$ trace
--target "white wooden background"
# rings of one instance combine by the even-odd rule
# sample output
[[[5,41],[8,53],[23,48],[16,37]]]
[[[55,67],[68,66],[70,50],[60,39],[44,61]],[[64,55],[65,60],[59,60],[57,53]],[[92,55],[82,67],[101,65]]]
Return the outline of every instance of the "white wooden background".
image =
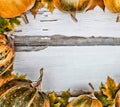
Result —
[[[21,52],[17,52],[16,54],[15,67],[15,72],[17,72],[27,74],[27,78],[34,80],[36,80],[39,76],[39,70],[42,66],[44,69],[44,76],[42,86],[43,90],[49,91],[53,91],[53,90],[57,91],[66,90],[69,88],[72,90],[81,89],[85,90],[89,90],[90,89],[88,85],[89,82],[91,82],[97,90],[101,82],[105,82],[107,76],[110,76],[118,82],[120,81],[120,46],[106,46],[102,45],[104,46],[48,46],[48,47],[44,49],[39,51]],[[56,9],[55,10],[52,14],[45,9],[40,10],[39,14],[35,17],[37,18],[35,20],[31,14],[27,14],[28,18],[30,22],[26,26],[23,22],[22,24],[23,25],[16,28],[17,32],[14,33],[14,35],[21,36],[50,36],[58,34],[60,35],[69,36],[73,36],[92,37],[90,36],[99,37],[120,37],[120,22],[116,23],[115,21],[117,16],[117,14],[110,13],[107,9],[104,13],[100,8],[96,7],[93,11],[89,11],[86,13],[78,13],[76,17],[77,17],[78,21],[77,23],[73,22],[69,15],[70,14],[65,14],[61,12]]]

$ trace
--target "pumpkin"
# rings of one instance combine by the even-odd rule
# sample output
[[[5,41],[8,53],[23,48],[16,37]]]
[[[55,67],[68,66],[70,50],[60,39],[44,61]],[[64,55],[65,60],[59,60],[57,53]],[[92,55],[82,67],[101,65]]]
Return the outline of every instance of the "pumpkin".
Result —
[[[12,79],[11,81],[7,82],[0,87],[0,107],[27,107],[50,107],[50,103],[48,98],[46,94],[45,93],[38,90],[38,87],[41,82],[41,77],[38,82],[33,84],[31,80],[25,79]]]
[[[101,102],[97,99],[88,95],[81,95],[71,101],[67,106],[68,107],[103,107]]]
[[[103,107],[102,103],[94,96],[95,91],[94,93],[94,88],[92,84],[90,82],[89,84],[90,88],[91,86],[92,92],[91,94],[86,94],[80,95],[71,101],[67,106],[68,107]]]
[[[120,0],[104,0],[104,3],[108,10],[114,13],[120,13]],[[119,15],[116,20],[116,21],[120,21]]]
[[[120,12],[120,0],[104,0],[104,3],[105,5],[111,12],[116,13]]]
[[[13,39],[12,38],[7,36],[8,35],[0,34],[0,75],[4,74],[9,68],[13,65],[15,57],[14,44]]]
[[[18,16],[19,16],[23,13],[30,9],[34,6],[36,0],[0,0],[0,16],[4,18],[12,18]]]
[[[102,3],[101,0],[53,0],[55,5],[60,11],[70,13],[70,15],[71,15],[73,20],[76,21],[78,20],[75,18],[75,13],[77,12],[81,12],[93,9],[97,6],[95,5],[98,5],[102,8],[104,9],[103,1]]]
[[[120,107],[120,90],[118,90],[115,96],[115,107]]]

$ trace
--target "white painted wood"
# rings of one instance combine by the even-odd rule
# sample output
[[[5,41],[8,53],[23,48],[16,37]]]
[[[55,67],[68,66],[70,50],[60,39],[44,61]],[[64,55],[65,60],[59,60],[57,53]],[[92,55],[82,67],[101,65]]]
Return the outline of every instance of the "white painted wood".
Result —
[[[34,80],[38,79],[39,74],[39,70],[42,66],[44,69],[43,88],[45,90],[53,90],[58,91],[65,90],[69,88],[72,90],[77,89],[89,90],[90,89],[88,85],[90,81],[95,87],[97,90],[102,80],[104,83],[108,75],[109,76],[110,76],[116,80],[117,82],[120,81],[120,54],[120,47],[118,46],[105,46],[107,47],[101,46],[70,46],[64,47],[60,46],[62,47],[49,47],[43,50],[36,52],[18,52],[16,56],[15,67],[15,72],[23,73],[27,74],[27,78]]]
[[[45,9],[40,10],[39,14],[37,15],[35,21],[31,14],[27,14],[28,18],[30,22],[30,23],[26,25],[23,23],[22,22],[22,26],[17,27],[17,30],[21,31],[22,29],[22,32],[13,33],[16,35],[37,35],[48,36],[56,34],[59,34],[69,36],[83,36],[87,37],[92,36],[101,36],[116,37],[120,37],[120,23],[116,23],[116,20],[117,14],[114,14],[110,12],[107,10],[106,9],[104,13],[99,7],[96,7],[94,10],[82,13],[77,13],[77,17],[79,22],[77,23],[74,22],[71,18],[69,14],[66,14],[61,12],[57,9],[54,10],[53,14],[47,11],[47,9],[43,8]],[[45,20],[47,21],[44,21]],[[53,21],[50,21],[51,20]]]
[[[120,81],[120,72],[119,74],[120,68],[120,47],[118,46],[65,46],[67,47],[61,46],[56,47],[54,46],[50,46],[45,49],[40,51],[34,52],[17,52],[16,54],[15,67],[14,65],[15,71],[15,72],[24,73],[28,75],[26,76],[30,79],[35,80],[38,78],[39,74],[39,70],[42,66],[44,68],[43,89],[48,91],[53,90],[58,91],[65,90],[69,88],[72,90],[77,89],[81,89],[86,90],[90,89],[88,85],[90,81],[94,86],[97,89],[101,82],[106,80],[107,76],[110,76],[116,80],[117,82]],[[32,35],[41,36],[49,36],[57,34],[67,36],[81,36],[88,37],[92,36],[99,37],[99,36],[106,37],[120,37],[120,23],[115,22],[117,15],[118,14],[114,14],[110,13],[107,9],[104,13],[100,8],[96,7],[93,11],[90,11],[86,13],[78,13],[77,16],[79,22],[77,23],[73,22],[69,15],[70,14],[65,14],[61,12],[56,9],[55,10],[52,14],[44,9],[40,10],[39,14],[37,15],[35,21],[31,14],[27,14],[30,23],[26,25],[22,22],[22,26],[17,27],[16,30],[21,32],[15,32],[14,35],[21,36],[34,36]]]

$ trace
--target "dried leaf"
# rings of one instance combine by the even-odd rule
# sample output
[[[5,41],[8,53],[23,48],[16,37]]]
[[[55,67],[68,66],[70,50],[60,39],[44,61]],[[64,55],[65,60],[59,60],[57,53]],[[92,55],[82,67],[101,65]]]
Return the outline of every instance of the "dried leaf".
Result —
[[[68,91],[63,91],[62,95],[60,96],[62,97],[58,97],[56,93],[54,92],[48,94],[48,95],[50,102],[50,107],[66,107],[66,106],[68,103],[68,101],[70,97],[70,90],[66,90]]]
[[[100,91],[98,92],[96,92],[94,93],[97,98],[102,102],[103,106],[104,107],[112,107],[113,103],[114,105],[114,100],[116,93],[120,88],[120,83],[118,84],[115,83],[114,79],[112,79],[112,78],[108,76],[105,84],[101,83],[100,87]]]
[[[101,92],[95,92],[94,94],[97,99],[100,100],[103,106],[104,107],[112,107],[113,103],[114,105],[114,100],[108,100],[107,96],[103,95],[104,94],[100,91]]]
[[[13,78],[12,71],[13,73],[13,66],[11,66],[4,74],[0,76],[0,86],[1,86],[8,81],[12,80]]]
[[[45,4],[40,1],[42,0],[38,0],[38,2],[37,0],[33,8],[30,10],[33,16],[36,17],[37,12],[38,14],[39,9],[43,8]]]
[[[56,93],[54,92],[49,93],[48,95],[50,102],[50,107],[54,107],[54,104],[57,102],[58,98]]]
[[[1,86],[5,83],[13,79],[25,79],[26,77],[27,76],[23,74],[21,75],[17,74],[19,73],[15,74],[13,73],[14,69],[13,68],[13,64],[5,73],[0,76],[0,86]]]
[[[54,103],[54,107],[61,107],[61,104],[59,103],[55,104]]]
[[[87,10],[92,10],[97,6],[99,6],[103,11],[105,8],[104,1],[102,0],[93,0],[90,7],[86,10],[89,11]]]
[[[112,78],[108,77],[106,83],[105,82],[105,87],[101,87],[101,91],[104,92],[102,93],[108,97],[109,100],[110,98],[110,100],[115,98],[116,91],[118,90],[118,87],[115,82]]]
[[[60,100],[61,104],[61,107],[66,107],[67,103],[68,105],[68,100],[69,100],[71,93],[70,95],[70,90],[66,90],[68,91],[64,91],[61,96]]]
[[[20,21],[19,21],[18,17],[12,18],[9,19],[0,17],[0,33],[2,33],[2,34],[6,32],[8,32],[14,30],[14,29],[16,25],[20,25]]]
[[[15,74],[13,74],[13,78],[16,79],[25,79],[26,77],[26,75],[25,74],[21,74],[21,75],[17,73]]]
[[[47,4],[47,9],[51,12],[53,12],[54,8],[54,5],[53,0],[42,0],[43,3]]]

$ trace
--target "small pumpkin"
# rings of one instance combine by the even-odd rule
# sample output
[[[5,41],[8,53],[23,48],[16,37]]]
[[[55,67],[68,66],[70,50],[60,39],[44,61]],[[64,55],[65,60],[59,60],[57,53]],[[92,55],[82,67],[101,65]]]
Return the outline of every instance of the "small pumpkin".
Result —
[[[108,10],[112,12],[113,13],[120,13],[120,0],[104,0],[104,3]],[[119,15],[116,20],[117,22],[120,21]]]
[[[67,106],[68,107],[103,107],[101,102],[99,100],[88,95],[81,95],[71,101]]]
[[[50,107],[50,103],[48,98],[46,94],[45,93],[38,90],[38,87],[41,82],[42,78],[41,80],[42,75],[37,83],[38,84],[33,84],[31,80],[23,79],[13,79],[10,81],[4,84],[0,87],[0,107],[27,107]],[[42,69],[41,70],[43,73]]]
[[[4,18],[12,18],[18,16],[19,16],[23,13],[30,9],[34,6],[36,0],[0,0],[0,16]]]
[[[120,90],[118,90],[115,96],[115,107],[120,107]]]
[[[81,12],[93,9],[97,6],[95,5],[99,5],[102,9],[104,9],[104,5],[103,1],[99,0],[53,0],[55,5],[60,11],[70,13],[70,15],[71,15],[73,20],[76,21],[78,20],[75,18],[76,11],[77,12]]]
[[[0,75],[2,75],[4,73],[13,65],[15,57],[14,44],[13,39],[12,38],[7,36],[8,35],[0,34]]]
[[[111,12],[116,13],[120,12],[120,0],[104,0],[104,3],[105,5]]]
[[[92,89],[92,93],[90,94],[86,94],[80,95],[74,99],[69,103],[68,103],[67,107],[103,107],[102,103],[94,96],[94,88],[90,82],[89,84]]]

